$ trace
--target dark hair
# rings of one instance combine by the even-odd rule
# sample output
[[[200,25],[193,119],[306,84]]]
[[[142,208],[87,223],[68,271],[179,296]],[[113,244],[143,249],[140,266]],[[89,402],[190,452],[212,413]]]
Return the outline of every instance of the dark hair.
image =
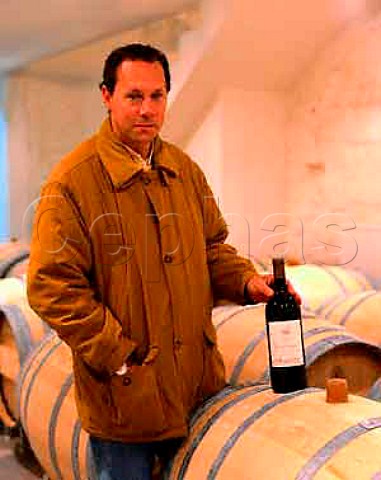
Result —
[[[165,54],[156,48],[149,45],[138,43],[133,43],[118,48],[112,51],[107,58],[104,64],[103,73],[103,79],[99,86],[100,87],[105,86],[111,94],[114,92],[116,81],[116,74],[118,66],[125,60],[129,60],[133,61],[138,60],[151,63],[158,62],[162,65],[164,72],[167,93],[169,92],[171,87],[171,82],[169,64],[168,60]]]

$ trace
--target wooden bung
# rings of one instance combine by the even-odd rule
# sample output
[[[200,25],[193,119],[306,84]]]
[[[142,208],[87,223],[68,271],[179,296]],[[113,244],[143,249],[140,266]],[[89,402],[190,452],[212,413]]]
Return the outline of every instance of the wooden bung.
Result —
[[[348,402],[348,384],[346,378],[329,378],[326,383],[326,403],[344,403]]]

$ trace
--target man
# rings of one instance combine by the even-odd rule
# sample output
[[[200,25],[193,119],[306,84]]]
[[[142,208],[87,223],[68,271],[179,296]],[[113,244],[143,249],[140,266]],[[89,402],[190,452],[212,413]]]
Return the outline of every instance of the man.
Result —
[[[225,243],[227,228],[201,170],[178,148],[162,140],[158,135],[163,123],[170,84],[169,65],[164,54],[151,46],[132,44],[113,50],[105,62],[101,92],[108,114],[98,133],[80,145],[56,166],[43,188],[35,219],[28,276],[28,296],[32,307],[72,349],[77,407],[83,428],[89,432],[99,480],[150,479],[154,455],[167,456],[186,435],[190,414],[204,400],[225,386],[224,366],[216,344],[216,333],[211,321],[213,298],[223,297],[239,303],[266,301],[273,293],[270,287],[271,276],[259,276],[250,262],[238,256],[236,250]]]

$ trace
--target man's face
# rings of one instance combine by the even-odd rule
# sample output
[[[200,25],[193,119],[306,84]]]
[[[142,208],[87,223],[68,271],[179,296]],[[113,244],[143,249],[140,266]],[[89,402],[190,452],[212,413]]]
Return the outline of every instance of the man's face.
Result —
[[[164,120],[167,98],[164,70],[159,62],[148,63],[150,62],[125,60],[118,66],[114,91],[111,95],[106,86],[101,87],[103,100],[111,116],[112,129],[122,141],[143,155],[147,155],[151,142],[161,129]]]

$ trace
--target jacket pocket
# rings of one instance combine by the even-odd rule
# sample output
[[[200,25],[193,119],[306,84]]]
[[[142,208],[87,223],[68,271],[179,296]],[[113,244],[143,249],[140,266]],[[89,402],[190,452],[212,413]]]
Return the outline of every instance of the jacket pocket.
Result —
[[[164,430],[166,426],[165,420],[165,416],[154,367],[149,364],[140,366],[134,365],[128,373],[122,376],[114,375],[111,378],[111,397],[114,409],[115,419],[117,424],[125,426],[129,432],[142,435],[146,434],[150,435],[158,433]]]
[[[205,322],[203,327],[204,343],[204,357],[203,374],[201,386],[202,401],[220,391],[226,385],[225,374],[225,368],[222,356],[217,347],[217,337],[215,329],[211,322]]]

